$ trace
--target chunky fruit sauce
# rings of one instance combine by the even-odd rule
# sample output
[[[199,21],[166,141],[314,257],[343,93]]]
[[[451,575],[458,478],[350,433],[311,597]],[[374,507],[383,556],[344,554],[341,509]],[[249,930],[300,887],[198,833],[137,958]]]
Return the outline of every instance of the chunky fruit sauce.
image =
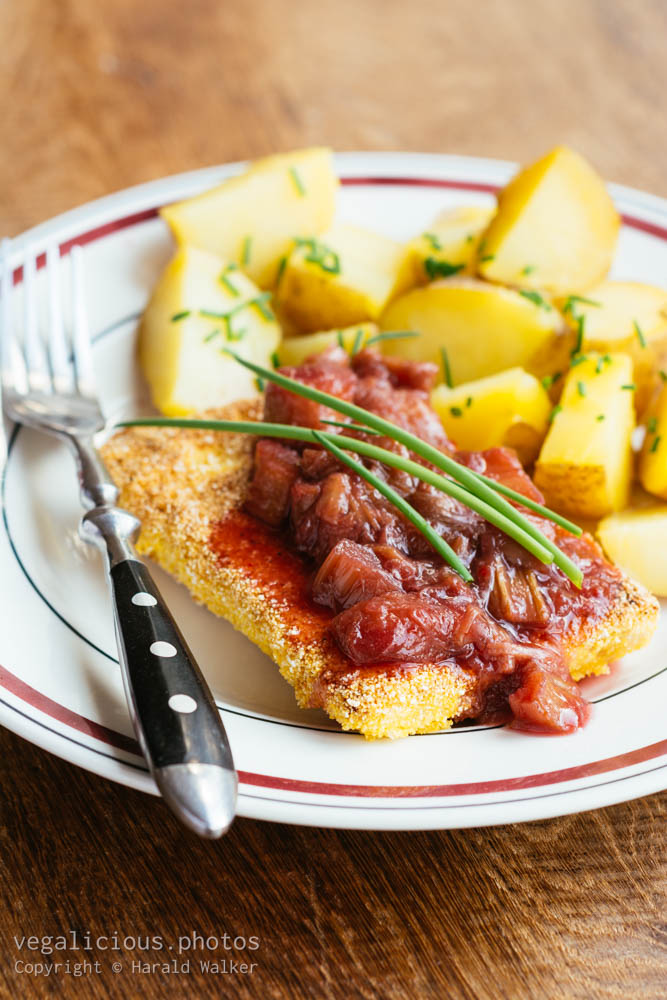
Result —
[[[566,642],[606,614],[620,586],[620,573],[606,561],[590,535],[576,538],[548,521],[522,510],[580,566],[585,578],[579,590],[556,567],[546,566],[467,507],[408,474],[371,461],[365,464],[410,502],[448,542],[470,570],[474,583],[468,584],[438,556],[422,534],[372,487],[323,449],[269,438],[257,441],[253,476],[244,510],[280,533],[311,565],[310,597],[332,615],[329,628],[344,657],[356,669],[416,669],[419,664],[453,663],[477,676],[475,718],[512,718],[512,725],[541,732],[570,732],[586,722],[589,708],[571,679],[563,652]],[[458,452],[429,403],[429,391],[436,377],[436,366],[384,357],[365,349],[351,360],[337,348],[293,368],[281,369],[285,374],[363,407],[407,429],[475,471],[486,474],[537,501],[543,499],[515,456],[509,449],[495,448],[482,452]],[[321,419],[346,420],[339,414],[270,383],[266,392],[264,420],[332,431]],[[367,440],[408,456],[406,447],[375,434]],[[346,431],[364,438],[362,431]]]

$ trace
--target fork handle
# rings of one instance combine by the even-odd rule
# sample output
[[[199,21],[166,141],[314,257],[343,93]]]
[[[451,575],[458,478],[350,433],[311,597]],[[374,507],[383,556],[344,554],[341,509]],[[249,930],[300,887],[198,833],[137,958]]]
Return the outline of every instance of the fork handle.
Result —
[[[229,827],[235,812],[237,780],[228,739],[215,702],[191,651],[171,615],[146,566],[136,558],[131,544],[140,524],[131,514],[114,507],[97,507],[87,512],[82,521],[82,536],[106,550],[114,609],[121,670],[134,725],[143,752],[163,797],[180,819],[202,836],[218,837]]]

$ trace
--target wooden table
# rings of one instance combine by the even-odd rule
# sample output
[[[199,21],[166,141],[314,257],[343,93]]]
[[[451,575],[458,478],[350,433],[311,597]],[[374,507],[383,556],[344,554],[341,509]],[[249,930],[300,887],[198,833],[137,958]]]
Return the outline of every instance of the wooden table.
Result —
[[[180,829],[159,802],[88,775],[4,732],[1,738],[0,879],[2,884],[0,986],[2,996],[142,997],[193,996],[287,997],[604,998],[655,1000],[667,996],[666,795],[560,820],[474,831],[401,834],[322,831],[239,820],[222,842],[204,843]],[[665,124],[667,5],[661,0],[487,0],[476,3],[418,0],[308,0],[193,0],[180,4],[145,0],[5,0],[0,6],[0,100],[3,152],[0,162],[0,232],[12,234],[59,211],[128,185],[197,166],[325,141],[338,149],[407,149],[471,153],[526,160],[561,140],[579,148],[610,178],[667,195],[667,130]],[[78,979],[61,972],[46,978],[16,973],[17,938],[70,932],[161,937],[174,945],[180,935],[259,937],[259,949],[213,954],[258,965],[252,972],[130,974],[132,959],[160,960],[164,953],[134,950],[55,953],[52,958],[100,960],[102,970]],[[125,967],[114,975],[112,958]]]

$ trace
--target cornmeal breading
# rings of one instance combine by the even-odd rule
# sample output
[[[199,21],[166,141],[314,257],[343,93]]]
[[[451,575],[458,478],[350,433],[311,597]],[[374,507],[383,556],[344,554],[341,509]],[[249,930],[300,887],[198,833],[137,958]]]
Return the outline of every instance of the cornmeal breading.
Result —
[[[241,512],[252,466],[253,437],[182,429],[145,427],[125,429],[114,436],[103,449],[103,456],[120,492],[120,503],[143,522],[137,550],[153,559],[188,587],[193,597],[230,622],[273,659],[294,689],[300,707],[321,707],[345,729],[359,730],[366,738],[397,737],[443,729],[474,711],[475,677],[451,664],[426,664],[404,671],[351,671],[327,629],[333,612],[315,605],[306,597],[308,574],[298,556],[282,551],[274,537]],[[655,627],[659,610],[657,600],[627,576],[607,617],[592,628],[576,621],[565,646],[572,677],[605,672],[609,662],[647,643]],[[215,419],[260,419],[261,400],[242,402],[205,414]]]

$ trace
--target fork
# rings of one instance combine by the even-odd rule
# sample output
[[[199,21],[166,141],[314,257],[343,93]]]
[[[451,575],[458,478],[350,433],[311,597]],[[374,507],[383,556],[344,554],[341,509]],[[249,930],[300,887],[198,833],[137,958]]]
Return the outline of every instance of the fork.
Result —
[[[118,492],[94,447],[94,436],[106,426],[96,394],[85,299],[82,246],[73,246],[70,252],[71,276],[71,337],[67,335],[63,309],[60,248],[54,244],[46,249],[48,316],[46,344],[39,330],[36,284],[37,258],[29,249],[23,254],[23,323],[15,321],[13,294],[14,276],[9,239],[0,246],[0,336],[3,407],[9,419],[56,436],[69,446],[77,465],[82,505],[86,510],[80,525],[81,538],[105,552],[113,604],[119,659],[130,713],[142,751],[163,798],[179,819],[201,836],[216,838],[227,830],[235,815],[237,780],[228,739],[213,697],[190,650],[144,564],[138,560],[133,546],[141,524],[132,514],[116,506]]]

